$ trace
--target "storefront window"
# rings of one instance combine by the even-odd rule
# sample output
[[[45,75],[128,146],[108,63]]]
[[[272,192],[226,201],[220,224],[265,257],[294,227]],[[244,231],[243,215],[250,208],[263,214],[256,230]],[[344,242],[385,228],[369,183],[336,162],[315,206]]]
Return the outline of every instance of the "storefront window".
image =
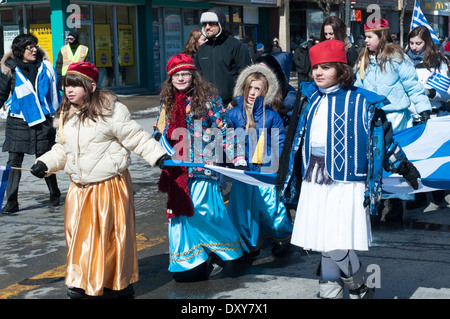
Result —
[[[53,57],[54,55],[56,60],[57,52],[53,53],[52,40],[52,35],[50,19],[50,9],[48,5],[26,5],[26,11],[28,27],[28,31],[34,35],[38,38],[38,44],[48,55],[51,62],[53,63]]]
[[[179,53],[183,50],[182,28],[181,9],[169,8],[164,8],[164,21],[165,59],[164,66],[171,57]]]
[[[93,6],[94,34],[95,58],[95,64],[98,69],[100,74],[98,83],[100,87],[109,86],[116,86],[113,65],[114,58],[113,43],[113,34],[112,30],[113,18],[113,7],[109,6]]]
[[[154,9],[152,13],[153,17],[152,16],[153,30],[153,47],[154,69],[154,81],[157,86],[162,83],[161,72],[161,50],[160,29],[161,31],[160,24],[161,24],[159,16],[160,16],[160,9]]]
[[[0,7],[0,15],[1,21],[0,30],[2,37],[0,43],[0,57],[11,50],[12,41],[23,29],[23,10],[19,11],[17,6],[12,7]]]
[[[138,77],[136,56],[135,33],[136,26],[135,23],[136,20],[134,7],[117,7],[117,18],[119,61],[119,85],[138,85]]]
[[[201,14],[200,10],[186,9],[185,9],[183,13],[184,18],[183,29],[183,35],[184,35],[183,39],[184,45],[183,43],[183,48],[189,37],[189,35],[192,29],[199,28],[200,22],[200,18]]]

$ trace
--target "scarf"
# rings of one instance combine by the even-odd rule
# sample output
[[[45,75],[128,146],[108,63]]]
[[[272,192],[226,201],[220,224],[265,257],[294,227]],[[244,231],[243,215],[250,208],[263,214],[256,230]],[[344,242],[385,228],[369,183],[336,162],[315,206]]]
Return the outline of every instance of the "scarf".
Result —
[[[18,63],[15,69],[16,75],[15,84],[15,88],[12,95],[5,104],[6,108],[10,108],[11,113],[22,116],[30,127],[46,121],[46,116],[53,116],[61,101],[61,97],[57,89],[55,70],[49,61],[44,60],[35,72],[33,69],[34,64],[27,66],[28,69],[21,70]],[[32,82],[28,79],[26,75],[36,78],[35,82],[36,89]]]
[[[421,62],[422,62],[424,57],[425,51],[419,54],[414,54],[410,49],[409,51],[408,49],[407,54],[411,59],[414,65],[415,66]]]
[[[158,185],[159,191],[169,194],[168,195],[166,210],[166,215],[169,220],[171,217],[183,215],[188,216],[193,216],[193,206],[188,186],[188,172],[186,167],[171,167],[162,171]],[[172,147],[176,144],[180,145],[187,143],[188,139],[184,136],[180,136],[180,140],[174,140],[171,138],[174,130],[178,128],[186,128],[186,107],[185,103],[186,99],[186,93],[176,92],[175,95],[175,104],[173,112],[173,120],[169,121],[169,123],[166,134],[168,142]],[[186,160],[188,155],[187,152],[187,147],[181,147],[179,150],[179,160]]]

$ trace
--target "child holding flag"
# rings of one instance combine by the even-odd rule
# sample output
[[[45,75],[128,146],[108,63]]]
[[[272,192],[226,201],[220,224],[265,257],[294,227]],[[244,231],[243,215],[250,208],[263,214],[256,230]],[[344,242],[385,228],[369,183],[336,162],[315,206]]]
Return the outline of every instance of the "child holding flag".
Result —
[[[285,131],[281,117],[274,109],[278,109],[277,100],[281,105],[281,91],[275,74],[268,66],[257,64],[248,67],[241,72],[237,80],[234,92],[237,105],[227,112],[237,133],[238,139],[243,145],[245,141],[245,152],[250,170],[268,173],[275,173],[278,168],[279,155],[284,143]],[[239,181],[233,180],[229,198],[228,211],[231,219],[253,254],[258,254],[259,250],[268,238],[274,245],[272,251],[276,256],[285,252],[289,246],[290,237],[292,232],[292,223],[289,217],[288,212],[284,204],[279,202],[275,186],[266,186],[262,187],[249,185]]]
[[[413,188],[417,189],[420,175],[416,168],[408,161],[403,151],[393,139],[391,125],[381,107],[389,103],[384,97],[360,88],[352,86],[353,78],[353,70],[348,66],[343,41],[329,40],[313,46],[310,51],[313,78],[315,83],[302,83],[300,88],[305,98],[295,110],[287,133],[277,176],[277,187],[283,202],[289,201],[299,196],[291,242],[296,245],[322,253],[321,264],[321,279],[319,283],[319,294],[321,298],[342,298],[344,285],[348,287],[351,298],[371,298],[374,292],[373,288],[366,286],[364,270],[355,251],[360,250],[367,250],[371,241],[371,234],[369,214],[375,212],[381,192],[382,168],[403,175]]]
[[[437,112],[439,117],[440,107],[445,106],[450,97],[448,90],[450,82],[447,58],[439,51],[431,36],[430,32],[426,26],[418,26],[408,34],[408,45],[406,49],[406,54],[411,58],[416,70],[419,82],[424,86],[426,94],[429,99],[433,109],[433,113]],[[415,201],[406,203],[408,208],[415,208],[423,206],[427,204],[426,193],[417,193],[415,196]],[[443,189],[438,191],[433,191],[432,195],[437,205],[441,205],[446,208],[445,193]],[[414,105],[411,105],[410,110],[413,115],[417,117]]]
[[[169,270],[177,281],[207,280],[211,265],[221,263],[219,259],[228,261],[240,258],[248,249],[228,216],[222,196],[218,174],[208,169],[197,167],[174,166],[163,169],[158,185],[160,191],[168,194],[166,214],[169,222],[168,228],[169,236]],[[192,163],[220,164],[225,162],[224,153],[228,162],[232,161],[234,166],[247,166],[244,157],[235,151],[234,136],[227,135],[227,128],[232,126],[213,85],[203,79],[197,70],[191,57],[184,54],[177,54],[169,60],[166,67],[168,76],[161,89],[161,106],[154,129],[154,135],[165,145],[170,144],[169,152],[175,151],[174,158]]]
[[[138,268],[135,223],[135,212],[132,181],[128,168],[130,164],[130,149],[142,157],[153,167],[168,156],[166,152],[155,139],[142,129],[138,123],[132,120],[126,106],[117,101],[117,97],[111,92],[97,88],[97,82],[99,73],[96,67],[89,62],[71,64],[68,68],[64,81],[64,89],[63,100],[55,115],[55,119],[59,125],[55,144],[50,151],[39,157],[31,168],[33,175],[42,178],[46,176],[46,171],[55,172],[64,169],[72,181],[66,197],[65,208],[65,228],[68,251],[65,283],[69,286],[68,292],[69,298],[85,298],[99,295],[105,298],[132,297],[134,293],[132,284],[138,280]]]

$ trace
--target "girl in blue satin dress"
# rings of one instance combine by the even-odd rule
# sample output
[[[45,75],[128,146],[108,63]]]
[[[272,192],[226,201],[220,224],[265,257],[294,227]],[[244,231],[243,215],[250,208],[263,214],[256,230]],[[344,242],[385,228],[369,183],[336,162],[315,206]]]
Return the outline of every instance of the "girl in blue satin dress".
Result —
[[[276,75],[267,66],[259,65],[252,65],[243,70],[239,76],[235,87],[234,94],[238,105],[228,111],[228,115],[233,123],[238,140],[245,143],[245,150],[246,158],[250,170],[268,173],[275,173],[278,168],[278,161],[285,137],[285,131],[281,117],[277,112],[277,105],[281,105],[282,100]],[[262,246],[270,243],[274,243],[272,251],[274,255],[280,255],[288,250],[293,226],[284,203],[280,203],[274,186],[254,186],[233,180],[229,197],[228,212],[232,221],[253,255],[257,255]],[[258,143],[268,146],[259,149]]]
[[[228,216],[221,192],[218,174],[210,170],[198,167],[170,167],[163,169],[158,185],[160,191],[168,194],[166,214],[168,221],[169,243],[169,269],[176,281],[187,281],[207,279],[208,273],[209,257],[218,257],[225,262],[242,257],[244,252],[248,252],[247,247]],[[214,165],[225,161],[221,154],[214,154],[216,143],[215,139],[219,138],[225,155],[235,166],[246,165],[244,157],[234,155],[244,153],[235,151],[235,143],[229,143],[226,130],[231,124],[220,98],[214,94],[215,88],[203,79],[196,69],[191,57],[178,53],[167,62],[168,77],[162,86],[161,93],[162,104],[154,130],[154,136],[168,141],[176,152],[174,158],[180,160]]]

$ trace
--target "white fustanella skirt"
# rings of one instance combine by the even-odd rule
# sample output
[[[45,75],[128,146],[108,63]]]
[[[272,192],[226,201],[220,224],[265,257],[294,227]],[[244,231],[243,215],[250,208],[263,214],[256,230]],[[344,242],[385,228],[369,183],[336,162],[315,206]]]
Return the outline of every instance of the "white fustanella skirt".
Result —
[[[310,165],[301,186],[301,191],[296,213],[291,243],[309,250],[324,252],[339,249],[367,250],[372,238],[371,234],[370,217],[367,209],[363,207],[365,187],[365,182],[338,182],[331,180],[326,172],[324,158],[312,156]]]

